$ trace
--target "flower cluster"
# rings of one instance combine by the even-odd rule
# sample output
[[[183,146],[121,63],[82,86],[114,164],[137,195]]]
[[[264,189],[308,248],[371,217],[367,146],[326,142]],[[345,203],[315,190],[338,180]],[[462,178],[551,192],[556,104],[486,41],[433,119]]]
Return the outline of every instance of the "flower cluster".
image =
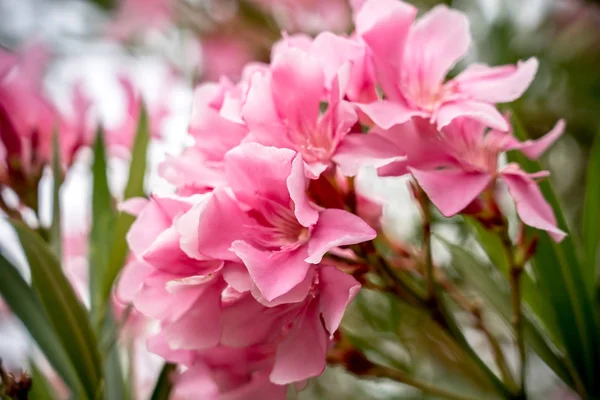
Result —
[[[487,199],[494,196],[498,179],[505,183],[525,224],[547,231],[558,242],[563,236],[535,181],[548,172],[526,173],[513,163],[499,168],[499,154],[516,149],[532,159],[539,156],[564,130],[562,121],[541,140],[521,143],[511,134],[507,118],[497,111],[496,104],[513,101],[523,93],[534,78],[538,61],[531,59],[513,66],[472,65],[449,81],[445,77],[469,48],[469,25],[464,15],[440,5],[417,20],[415,7],[396,0],[355,1],[355,32],[350,38],[325,32],[313,39],[303,35],[287,36],[273,47],[270,65],[248,64],[239,83],[223,80],[202,85],[196,90],[190,133],[196,141],[181,157],[166,159],[159,172],[176,187],[176,193],[125,202],[122,209],[138,216],[127,237],[133,257],[120,278],[119,297],[132,302],[139,312],[159,321],[161,329],[149,342],[150,350],[182,366],[176,393],[184,398],[285,399],[285,385],[302,382],[323,372],[327,354],[346,307],[361,287],[355,278],[332,265],[329,254],[351,256],[358,244],[373,240],[377,233],[358,216],[352,178],[365,166],[375,167],[383,177],[410,174],[444,216],[488,208]]]

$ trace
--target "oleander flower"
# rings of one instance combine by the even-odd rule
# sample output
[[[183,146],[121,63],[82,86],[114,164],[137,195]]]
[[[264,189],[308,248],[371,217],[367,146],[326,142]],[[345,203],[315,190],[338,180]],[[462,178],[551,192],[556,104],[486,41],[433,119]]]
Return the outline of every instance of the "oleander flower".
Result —
[[[510,102],[520,97],[532,81],[537,70],[538,62],[534,58],[512,65],[493,67],[480,64],[472,65],[452,79],[446,82],[446,76],[467,51],[471,41],[468,20],[464,14],[442,5],[437,6],[414,22],[417,9],[408,3],[392,0],[370,0],[363,4],[356,17],[356,29],[358,34],[367,45],[372,55],[379,84],[385,96],[383,100],[358,105],[379,127],[386,129],[405,122],[414,117],[428,118],[440,129],[448,125],[456,118],[463,116],[469,117],[501,131],[507,131],[509,127],[495,107],[496,103]]]

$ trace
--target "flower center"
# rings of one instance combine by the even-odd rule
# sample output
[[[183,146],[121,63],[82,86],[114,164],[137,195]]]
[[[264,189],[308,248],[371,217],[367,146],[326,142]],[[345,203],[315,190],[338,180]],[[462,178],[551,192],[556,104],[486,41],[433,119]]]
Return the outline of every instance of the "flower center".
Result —
[[[254,244],[267,250],[283,250],[290,251],[299,247],[308,241],[310,237],[310,229],[301,225],[297,220],[292,209],[291,204],[287,207],[273,200],[263,199],[262,208],[251,210],[248,214],[258,223],[249,230],[251,237],[248,239]]]

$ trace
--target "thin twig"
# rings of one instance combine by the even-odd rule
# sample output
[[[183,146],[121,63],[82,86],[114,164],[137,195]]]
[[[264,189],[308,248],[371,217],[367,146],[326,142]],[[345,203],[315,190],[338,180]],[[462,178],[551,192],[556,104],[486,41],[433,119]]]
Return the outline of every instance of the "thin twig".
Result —
[[[452,298],[456,304],[466,312],[472,315],[475,320],[475,328],[481,331],[484,335],[490,346],[496,365],[497,365],[503,380],[511,390],[518,390],[507,362],[501,347],[497,339],[487,327],[483,319],[483,315],[481,306],[478,301],[473,301],[465,297],[447,277],[439,270],[437,280],[440,285]]]

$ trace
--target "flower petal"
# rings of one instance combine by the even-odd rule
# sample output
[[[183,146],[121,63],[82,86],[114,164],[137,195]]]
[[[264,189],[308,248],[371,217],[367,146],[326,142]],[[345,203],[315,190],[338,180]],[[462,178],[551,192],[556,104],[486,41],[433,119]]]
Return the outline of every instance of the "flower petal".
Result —
[[[338,148],[332,159],[338,166],[343,175],[348,176],[353,176],[357,175],[361,167],[369,166],[376,167],[382,167],[391,163],[405,160],[406,158],[393,143],[391,143],[381,135],[371,134],[351,134],[346,136]]]
[[[414,168],[409,168],[410,171],[429,198],[444,216],[450,217],[461,211],[475,199],[487,186],[491,182],[492,178],[489,174],[478,172],[469,172],[457,169],[437,170],[421,170]]]
[[[554,241],[559,242],[567,235],[557,227],[556,219],[552,209],[543,196],[537,184],[529,175],[522,171],[513,170],[507,171],[506,169],[499,175],[508,187],[509,191],[515,202],[518,215],[524,223],[535,228],[547,231]]]
[[[316,264],[320,263],[324,255],[332,249],[339,246],[359,243],[373,239],[378,235],[367,223],[357,216],[344,210],[336,209],[327,209],[320,213],[319,220],[315,226],[308,244],[308,256],[305,261],[312,264]]]

